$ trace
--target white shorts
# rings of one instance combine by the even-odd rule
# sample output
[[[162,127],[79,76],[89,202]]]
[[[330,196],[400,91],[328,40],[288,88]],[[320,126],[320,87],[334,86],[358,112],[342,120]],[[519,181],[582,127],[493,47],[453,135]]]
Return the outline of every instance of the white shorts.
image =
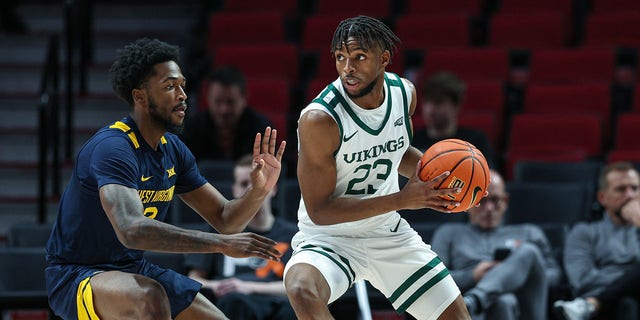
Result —
[[[294,252],[285,269],[285,275],[292,266],[299,263],[310,264],[317,268],[325,278],[331,290],[329,302],[333,302],[342,295],[358,280],[364,279],[383,293],[399,313],[408,312],[417,319],[436,319],[456,298],[461,293],[448,270],[432,250],[410,226],[404,219],[400,218],[398,225],[382,225],[374,230],[352,236],[337,236],[322,234],[309,235],[299,232],[293,237]]]

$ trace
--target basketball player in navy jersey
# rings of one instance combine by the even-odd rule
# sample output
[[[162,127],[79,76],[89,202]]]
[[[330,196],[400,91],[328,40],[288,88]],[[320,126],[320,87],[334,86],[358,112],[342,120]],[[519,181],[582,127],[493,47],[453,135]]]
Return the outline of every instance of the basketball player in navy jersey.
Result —
[[[251,233],[240,233],[255,214],[276,183],[281,169],[281,160],[285,145],[283,140],[276,151],[276,131],[266,127],[264,135],[257,133],[253,149],[252,187],[239,199],[227,200],[199,174],[193,155],[173,133],[180,132],[186,109],[185,79],[178,64],[178,48],[159,41],[144,38],[125,46],[110,70],[113,88],[119,96],[133,107],[129,116],[99,130],[80,150],[72,176],[61,200],[56,222],[46,249],[49,265],[45,271],[50,304],[56,314],[65,319],[228,319],[198,291],[201,284],[176,272],[153,265],[142,257],[144,250],[179,253],[188,252],[220,252],[233,257],[255,257],[278,260],[280,255],[273,240]],[[162,222],[176,194],[222,234],[215,234],[183,229]]]
[[[411,82],[385,70],[399,40],[383,22],[365,16],[343,20],[336,29],[331,46],[339,78],[327,86],[301,113],[298,124],[299,154],[297,171],[302,195],[298,215],[300,230],[293,239],[295,250],[285,269],[285,287],[298,319],[333,319],[327,305],[338,298],[357,281],[365,279],[384,294],[398,312],[407,312],[418,319],[470,319],[459,290],[445,266],[431,249],[396,211],[402,209],[431,208],[437,210],[460,203],[440,198],[447,194],[458,193],[458,189],[434,189],[449,173],[443,173],[431,181],[423,182],[416,175],[422,153],[410,145],[413,133],[411,116],[416,108],[416,91]],[[407,184],[400,191],[397,174],[410,178]]]

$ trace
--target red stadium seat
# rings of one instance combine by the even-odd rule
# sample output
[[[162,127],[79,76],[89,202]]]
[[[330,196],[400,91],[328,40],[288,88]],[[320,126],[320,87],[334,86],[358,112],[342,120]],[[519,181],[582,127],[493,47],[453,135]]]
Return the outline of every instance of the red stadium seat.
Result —
[[[589,46],[630,47],[640,47],[640,12],[628,12],[624,12],[593,14],[589,15],[587,19],[584,44]]]
[[[522,160],[580,162],[588,159],[600,157],[602,152],[602,127],[599,117],[592,115],[574,115],[570,117],[559,117],[555,115],[533,114],[520,114],[513,117],[506,155],[505,168],[508,178],[512,176],[514,164]]]
[[[289,81],[296,81],[298,74],[299,54],[298,49],[295,45],[289,44],[246,44],[244,45],[232,45],[218,46],[213,53],[213,66],[233,65],[240,69],[246,77],[265,77],[269,78],[278,77],[286,79]]]
[[[310,16],[304,20],[303,25],[301,44],[302,49],[308,52],[315,52],[321,57],[326,54],[326,56],[330,56],[331,43],[335,29],[342,20],[349,16],[343,15],[326,15],[324,16]]]
[[[535,114],[520,114],[514,116],[512,123],[508,148],[511,151],[542,150],[575,150],[581,152],[590,157],[597,157],[601,155],[602,149],[602,127],[600,119],[596,115],[582,114],[576,114],[569,117],[558,117],[557,115]]]
[[[504,81],[508,78],[509,68],[509,58],[507,50],[500,48],[472,49],[465,48],[451,48],[447,49],[437,49],[426,51],[422,72],[425,79],[435,73],[442,71],[447,71],[452,72],[466,81],[479,80],[493,80]]]
[[[635,163],[640,164],[640,150],[620,150],[614,149],[609,152],[607,156],[607,162],[610,163],[620,161],[627,161]]]
[[[498,46],[512,48],[544,48],[563,47],[568,43],[569,29],[569,20],[565,14],[558,12],[534,12],[530,13],[497,13],[491,18],[489,43],[494,46]]]
[[[469,16],[465,14],[453,13],[455,14],[435,15],[423,15],[411,14],[399,17],[396,21],[395,31],[397,36],[402,40],[403,49],[416,50],[428,50],[429,48],[448,47],[466,47],[470,45],[470,33]]]
[[[615,54],[614,50],[607,48],[582,48],[578,49],[541,49],[533,50],[530,59],[530,83],[552,83],[603,82],[609,82],[613,79],[615,60]]]
[[[484,5],[484,0],[450,0],[446,1],[438,0],[408,0],[406,11],[412,14],[443,14],[460,13],[472,16],[479,16]]]
[[[217,46],[225,44],[243,44],[250,43],[254,45],[259,44],[273,44],[285,42],[285,33],[284,18],[281,13],[273,12],[243,12],[241,13],[220,13],[212,14],[209,21],[208,38],[208,49],[211,53]]]
[[[281,0],[275,1],[253,0],[244,0],[240,1],[224,1],[224,12],[279,12],[284,13],[289,16],[295,15],[297,11],[297,0]]]
[[[608,13],[619,12],[629,12],[631,11],[640,12],[640,2],[636,0],[591,0],[593,13]]]
[[[626,113],[618,116],[615,132],[615,139],[614,148],[617,150],[631,150],[640,151],[640,140],[637,139],[638,135],[638,131],[640,127],[640,113]]]
[[[286,114],[290,109],[291,99],[290,82],[284,79],[278,78],[247,78],[247,94],[248,104],[257,110],[263,113],[277,113]]]
[[[317,6],[315,12],[316,15],[326,15],[343,14],[347,16],[368,15],[379,19],[389,17],[391,14],[391,0],[385,0],[374,1],[366,0],[352,0],[348,1],[336,0],[323,0],[321,1],[317,1]]]
[[[596,116],[600,121],[602,127],[603,141],[609,141],[610,135],[611,104],[610,99],[610,88],[608,83],[585,83],[583,84],[551,85],[533,84],[528,86],[525,93],[524,108],[524,112],[531,114],[549,114],[564,117],[571,117],[586,114]]]
[[[277,129],[278,137],[277,136],[278,144],[281,140],[285,140],[288,138],[288,134],[287,113],[273,112],[260,112],[270,120],[273,125],[273,129]]]
[[[501,1],[498,11],[502,13],[521,13],[528,14],[534,12],[546,11],[549,12],[557,12],[562,13],[568,16],[572,13],[572,0],[509,0],[507,1]]]
[[[608,83],[587,83],[583,84],[572,84],[558,85],[536,84],[529,85],[526,90],[524,104],[524,110],[528,113],[549,113],[571,115],[576,114],[593,114],[604,120],[609,121],[610,112],[610,89]]]

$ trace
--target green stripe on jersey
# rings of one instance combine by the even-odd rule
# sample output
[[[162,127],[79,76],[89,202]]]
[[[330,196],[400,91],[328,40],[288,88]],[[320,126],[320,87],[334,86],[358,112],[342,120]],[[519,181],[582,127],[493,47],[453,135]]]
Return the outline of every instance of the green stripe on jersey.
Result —
[[[389,298],[389,300],[392,304],[396,302],[400,296],[406,292],[409,288],[421,278],[425,276],[428,272],[434,269],[441,261],[438,257],[434,257],[431,261],[417,271],[403,282],[403,284],[399,286]],[[446,268],[431,279],[409,297],[397,310],[399,313],[403,312],[425,292],[450,273]]]
[[[355,271],[352,269],[348,260],[335,252],[332,249],[313,245],[306,245],[301,248],[301,251],[312,251],[324,255],[336,264],[344,273],[347,278],[350,288],[355,281]],[[339,257],[342,262],[342,264],[329,254],[330,253],[334,254]]]

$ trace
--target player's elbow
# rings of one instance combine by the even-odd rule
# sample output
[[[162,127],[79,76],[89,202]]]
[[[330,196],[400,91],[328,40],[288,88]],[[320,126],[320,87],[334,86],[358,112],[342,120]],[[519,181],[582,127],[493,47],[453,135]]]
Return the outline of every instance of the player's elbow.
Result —
[[[129,249],[143,249],[143,245],[144,241],[149,238],[145,234],[144,226],[129,224],[131,225],[126,226],[122,226],[115,229],[116,235],[118,239],[122,245]]]

